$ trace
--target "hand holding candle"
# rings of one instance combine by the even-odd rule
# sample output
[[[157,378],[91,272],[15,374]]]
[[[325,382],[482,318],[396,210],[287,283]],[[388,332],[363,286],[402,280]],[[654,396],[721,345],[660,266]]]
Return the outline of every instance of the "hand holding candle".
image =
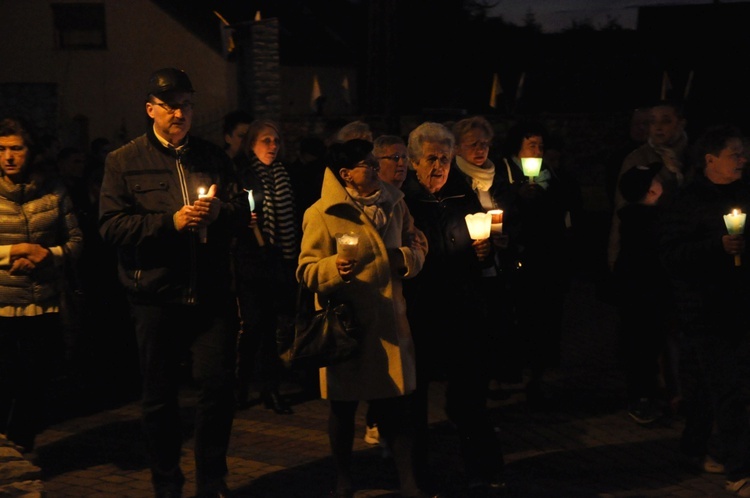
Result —
[[[259,246],[263,247],[265,244],[262,234],[259,227],[257,223],[252,224],[253,231]],[[255,208],[255,203],[253,195],[252,190],[243,189],[248,193],[248,201],[251,213],[253,213]]]
[[[730,235],[740,235],[744,233],[744,229],[746,218],[746,214],[741,212],[739,209],[734,209],[731,213],[724,215],[724,219],[727,230]],[[741,256],[737,253],[734,258],[735,266],[741,266]]]

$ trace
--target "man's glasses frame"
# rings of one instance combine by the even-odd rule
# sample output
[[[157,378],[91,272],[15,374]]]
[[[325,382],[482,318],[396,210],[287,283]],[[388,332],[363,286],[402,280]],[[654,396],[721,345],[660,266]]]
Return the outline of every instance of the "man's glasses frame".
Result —
[[[194,103],[190,101],[185,101],[187,102],[170,104],[163,102],[152,102],[152,104],[160,107],[169,114],[174,114],[178,110],[184,113],[193,109],[194,107]]]

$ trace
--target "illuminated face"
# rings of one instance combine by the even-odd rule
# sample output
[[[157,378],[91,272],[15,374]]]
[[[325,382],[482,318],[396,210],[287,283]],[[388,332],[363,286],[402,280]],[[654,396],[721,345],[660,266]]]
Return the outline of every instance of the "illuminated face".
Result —
[[[711,154],[706,154],[706,172],[713,183],[720,184],[728,184],[740,179],[742,175],[747,158],[744,153],[744,149],[742,141],[738,138],[733,138],[728,140],[726,145],[720,152],[718,156]]]
[[[0,166],[4,174],[10,179],[15,182],[22,177],[23,171],[26,165],[28,154],[28,148],[25,144],[22,136],[18,135],[0,136]]]
[[[685,120],[680,118],[672,107],[666,106],[657,106],[651,109],[649,124],[649,138],[654,145],[661,146],[667,146],[675,142],[681,136],[685,126]]]
[[[544,142],[542,136],[532,136],[523,139],[520,150],[518,154],[518,158],[543,158],[544,154]]]
[[[148,116],[154,120],[154,126],[156,133],[173,145],[179,145],[188,133],[192,124],[193,110],[192,94],[187,92],[180,92],[182,93],[170,94],[168,103],[153,95],[146,105],[146,109]]]
[[[450,171],[451,151],[449,145],[435,142],[424,142],[422,145],[422,155],[418,162],[412,163],[419,181],[430,193],[434,193],[438,191],[445,185]]]
[[[276,159],[280,149],[281,141],[277,132],[272,128],[264,128],[258,135],[252,148],[253,152],[264,165],[271,165]]]
[[[491,139],[481,130],[479,129],[471,129],[461,137],[458,140],[457,154],[468,162],[478,167],[482,167],[487,162]]]
[[[379,175],[381,180],[400,188],[406,178],[407,170],[406,146],[402,144],[394,144],[386,147],[383,154],[378,159],[380,167]]]

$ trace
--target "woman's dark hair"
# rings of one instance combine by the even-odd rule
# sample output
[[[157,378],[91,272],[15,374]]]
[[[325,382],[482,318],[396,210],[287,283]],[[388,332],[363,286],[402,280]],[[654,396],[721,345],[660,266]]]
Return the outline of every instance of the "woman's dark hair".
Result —
[[[341,168],[351,168],[358,163],[365,159],[371,152],[373,148],[373,143],[367,140],[361,139],[353,139],[345,142],[334,142],[328,148],[325,157],[325,163],[327,168],[331,170],[342,185],[345,184],[339,173]]]
[[[549,136],[546,127],[541,123],[537,121],[524,121],[518,123],[509,129],[504,142],[504,154],[509,157],[516,156],[521,149],[524,139],[536,136],[541,136],[544,140]]]

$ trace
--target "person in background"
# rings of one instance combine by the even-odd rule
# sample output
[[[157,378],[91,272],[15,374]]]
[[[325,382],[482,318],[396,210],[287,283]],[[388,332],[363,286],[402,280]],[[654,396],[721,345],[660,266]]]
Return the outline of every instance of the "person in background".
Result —
[[[660,162],[664,165],[658,174],[663,190],[661,203],[669,202],[674,193],[690,178],[690,172],[687,166],[688,138],[686,130],[687,120],[681,102],[664,100],[658,102],[649,109],[649,134],[647,142],[631,152],[624,159],[618,178],[630,168]],[[669,411],[678,412],[681,399],[678,368],[679,362],[679,330],[676,322],[671,322],[675,327],[666,332],[667,349],[662,359],[662,375],[670,398]],[[607,253],[608,270],[611,272],[620,249],[619,218],[616,213],[625,201],[617,190],[615,197],[613,216],[610,225]]]
[[[671,101],[661,101],[649,108],[649,129],[647,142],[635,149],[625,157],[617,177],[618,181],[624,172],[633,167],[646,165],[655,162],[660,162],[665,165],[659,173],[664,192],[664,201],[668,200],[678,187],[682,185],[688,173],[686,166],[686,155],[688,147],[688,138],[685,130],[687,122],[683,107],[679,102]],[[619,249],[619,218],[616,213],[625,202],[621,195],[616,190],[608,246],[608,263],[611,271],[616,260]]]
[[[470,239],[465,216],[481,210],[480,202],[460,171],[451,168],[455,142],[454,135],[442,124],[424,121],[409,134],[407,149],[411,168],[402,189],[416,226],[425,234],[429,247],[423,270],[414,278],[404,283],[408,317],[414,333],[417,362],[417,390],[415,394],[415,414],[417,426],[417,447],[415,452],[418,477],[425,488],[434,487],[433,476],[429,476],[429,436],[427,395],[431,381],[445,381],[445,413],[457,429],[467,490],[470,496],[482,496],[498,492],[504,487],[502,451],[489,418],[487,407],[487,394],[490,372],[491,332],[487,324],[491,322],[481,280],[484,262],[491,254],[490,238],[475,240]]]
[[[621,248],[614,269],[618,310],[620,315],[622,359],[625,373],[628,415],[638,424],[649,424],[661,417],[659,376],[660,372],[660,360],[666,349],[666,332],[670,328],[669,320],[673,319],[670,283],[659,257],[658,246],[658,230],[659,202],[663,189],[657,175],[663,164],[658,162],[643,166],[636,166],[625,172],[620,179],[619,190],[626,203],[619,211]]]
[[[373,154],[379,162],[379,176],[382,181],[389,183],[400,189],[406,177],[408,166],[408,160],[406,154],[406,143],[401,137],[394,135],[381,135],[374,140]]]
[[[471,189],[478,202],[477,211],[488,211],[503,208],[504,220],[504,229],[502,233],[495,232],[491,233],[492,249],[490,256],[483,261],[482,276],[483,291],[492,305],[492,325],[491,330],[492,366],[491,379],[496,380],[499,384],[506,380],[508,366],[513,364],[519,350],[518,332],[516,326],[515,310],[510,292],[511,278],[514,272],[513,263],[517,249],[509,246],[508,232],[512,230],[514,217],[502,198],[495,182],[496,166],[489,157],[490,148],[494,135],[494,129],[487,119],[481,116],[473,116],[459,120],[453,124],[452,131],[456,140],[456,152],[453,169],[458,176],[462,178]],[[504,396],[500,391],[492,391],[492,397]]]
[[[539,121],[521,121],[512,127],[506,136],[504,156],[496,180],[500,194],[511,212],[508,217],[516,235],[510,234],[517,248],[520,267],[511,289],[517,311],[519,334],[525,342],[517,355],[517,376],[521,381],[523,370],[529,370],[525,390],[528,404],[534,409],[548,409],[554,400],[547,382],[547,374],[560,365],[563,305],[573,271],[566,220],[572,204],[568,190],[553,169],[543,161],[539,175],[532,180],[524,175],[522,165],[524,158],[543,158],[548,132]]]
[[[228,154],[230,158],[234,158],[242,149],[242,143],[247,133],[250,124],[253,120],[252,116],[249,112],[239,109],[228,113],[224,116],[223,123],[224,150]]]
[[[354,139],[362,139],[371,142],[373,141],[373,133],[368,123],[359,120],[355,120],[344,125],[338,130],[334,137],[334,142],[343,142]]]
[[[54,176],[48,176],[38,160],[39,149],[31,128],[22,118],[9,117],[0,120],[0,432],[27,453],[34,452],[36,437],[44,428],[48,411],[49,381],[56,368],[61,366],[61,351],[64,347],[60,311],[65,267],[75,262],[82,252],[83,239],[72,201],[62,181]]]
[[[677,191],[671,202],[665,204],[660,224],[660,256],[672,283],[681,329],[680,376],[683,389],[682,409],[685,421],[680,441],[681,454],[701,470],[711,470],[712,455],[724,466],[727,490],[739,496],[750,497],[750,424],[747,413],[748,345],[750,341],[750,325],[746,311],[750,303],[750,276],[744,234],[729,234],[724,217],[736,211],[743,213],[750,211],[750,188],[742,180],[742,172],[747,159],[744,154],[744,135],[736,126],[718,125],[706,129],[694,145],[695,174],[693,179]]]
[[[145,111],[152,124],[144,134],[108,154],[101,190],[99,222],[103,240],[117,249],[119,279],[126,292],[134,325],[142,373],[142,415],[155,497],[181,497],[185,477],[179,465],[183,438],[179,398],[182,364],[189,357],[194,385],[198,392],[193,427],[197,497],[216,498],[230,494],[225,479],[228,470],[226,457],[234,414],[234,373],[238,311],[231,285],[230,246],[232,234],[250,218],[247,202],[236,205],[226,202],[238,188],[231,174],[232,166],[228,155],[216,145],[191,135],[195,89],[185,71],[169,67],[153,71],[146,86]]]
[[[359,327],[359,355],[336,365],[320,369],[320,386],[322,398],[330,400],[329,437],[338,480],[333,495],[337,498],[354,497],[351,466],[356,411],[359,401],[368,401],[378,423],[380,434],[391,450],[400,482],[400,497],[428,497],[418,486],[413,469],[413,429],[409,408],[410,396],[416,386],[414,349],[402,291],[402,280],[414,277],[421,270],[426,250],[417,239],[412,218],[399,190],[381,181],[377,175],[378,163],[371,153],[372,143],[360,138],[330,145],[326,161],[327,167],[320,199],[305,211],[297,277],[321,298],[346,301],[351,305]],[[335,234],[356,231],[359,239],[356,260],[336,254]]]
[[[249,126],[241,151],[234,159],[235,171],[240,183],[240,201],[249,202],[251,193],[255,208],[249,226],[237,232],[234,253],[235,282],[240,310],[241,326],[238,338],[237,359],[237,402],[240,407],[247,406],[251,378],[257,375],[261,400],[267,408],[279,414],[289,414],[293,411],[279,390],[283,371],[283,366],[277,352],[275,332],[281,320],[290,320],[294,313],[296,286],[295,274],[299,249],[299,234],[296,224],[294,192],[289,174],[282,162],[283,144],[280,126],[274,121],[263,119],[254,121]]]

